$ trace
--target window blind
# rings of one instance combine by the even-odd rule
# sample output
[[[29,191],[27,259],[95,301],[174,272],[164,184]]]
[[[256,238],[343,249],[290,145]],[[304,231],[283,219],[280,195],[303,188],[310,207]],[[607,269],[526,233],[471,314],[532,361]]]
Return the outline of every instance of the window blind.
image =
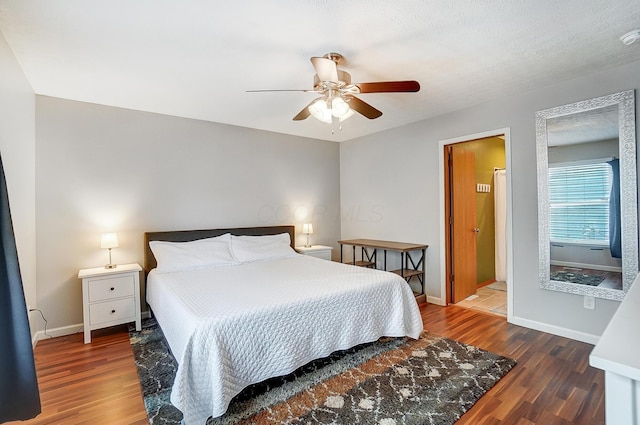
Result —
[[[550,234],[551,240],[557,242],[562,241],[580,243],[609,243],[609,199],[613,178],[610,165],[605,162],[549,167],[550,224]]]

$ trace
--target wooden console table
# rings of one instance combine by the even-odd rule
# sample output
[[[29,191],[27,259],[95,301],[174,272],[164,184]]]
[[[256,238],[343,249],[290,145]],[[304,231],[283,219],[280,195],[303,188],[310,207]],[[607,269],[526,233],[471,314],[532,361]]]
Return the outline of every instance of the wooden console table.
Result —
[[[362,266],[376,268],[377,260],[377,250],[383,250],[383,270],[387,271],[387,251],[393,251],[400,252],[401,258],[401,268],[396,270],[390,271],[401,276],[408,282],[415,276],[419,280],[421,287],[421,292],[415,295],[424,297],[425,293],[424,287],[426,280],[425,268],[426,264],[426,250],[429,245],[367,239],[338,240],[340,247],[340,261],[343,262],[343,245],[351,245],[353,248],[353,257],[352,264]],[[421,256],[416,263],[411,256],[411,251],[421,251]],[[361,250],[361,260],[356,260],[356,249],[359,246]],[[369,252],[368,248],[374,250]]]

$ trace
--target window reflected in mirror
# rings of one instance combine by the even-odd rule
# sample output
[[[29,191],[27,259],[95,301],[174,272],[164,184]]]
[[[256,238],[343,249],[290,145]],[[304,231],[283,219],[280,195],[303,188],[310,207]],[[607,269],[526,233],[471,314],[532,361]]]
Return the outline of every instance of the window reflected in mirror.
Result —
[[[614,179],[614,174],[619,177],[618,139],[589,142],[564,146],[560,149],[571,158],[584,158],[567,162],[564,157],[558,162],[554,157],[556,150],[549,146],[549,216],[550,248],[550,279],[558,281],[622,290],[622,273],[620,229],[619,178]],[[614,155],[609,157],[597,157],[605,153]]]

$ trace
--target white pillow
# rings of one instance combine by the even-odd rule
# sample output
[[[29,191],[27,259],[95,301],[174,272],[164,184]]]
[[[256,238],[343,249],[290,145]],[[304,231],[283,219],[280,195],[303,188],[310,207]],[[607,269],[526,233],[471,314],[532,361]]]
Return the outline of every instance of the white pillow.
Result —
[[[231,247],[234,258],[240,262],[248,262],[289,257],[298,255],[290,246],[290,236],[287,232],[283,234],[259,236],[231,236]]]
[[[237,264],[230,250],[230,234],[221,235],[221,236],[187,242],[150,241],[149,245],[156,259],[157,265],[157,272],[162,273],[202,268]]]

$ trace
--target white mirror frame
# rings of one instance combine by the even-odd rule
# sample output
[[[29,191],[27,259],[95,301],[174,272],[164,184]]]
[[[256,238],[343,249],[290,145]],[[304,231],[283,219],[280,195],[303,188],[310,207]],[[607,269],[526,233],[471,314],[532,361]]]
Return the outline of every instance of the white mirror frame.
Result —
[[[538,196],[539,274],[540,286],[545,289],[612,300],[622,300],[630,288],[638,273],[638,234],[636,156],[635,99],[633,89],[613,94],[544,110],[536,113],[536,138],[537,160]],[[606,107],[618,105],[620,178],[622,245],[622,290],[595,287],[591,286],[550,280],[550,248],[549,203],[547,124],[548,119]]]

